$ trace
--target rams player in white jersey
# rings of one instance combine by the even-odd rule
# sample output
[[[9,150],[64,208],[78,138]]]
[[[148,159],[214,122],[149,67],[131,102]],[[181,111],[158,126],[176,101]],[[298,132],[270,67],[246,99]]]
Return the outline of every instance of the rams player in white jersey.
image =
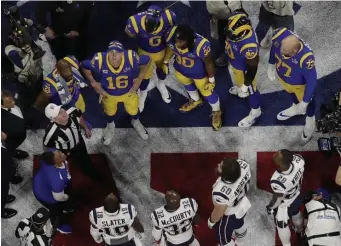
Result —
[[[100,244],[104,240],[105,246],[109,246],[113,245],[118,246],[143,246],[140,240],[143,236],[144,229],[142,225],[138,220],[136,211],[133,205],[127,204],[123,204],[119,203],[119,199],[115,195],[111,193],[106,198],[104,202],[104,206],[94,209],[90,212],[89,217],[91,224],[90,229],[90,233],[95,241]],[[141,233],[137,234],[136,232]]]
[[[219,177],[213,187],[212,195],[213,199],[214,208],[208,221],[208,226],[210,229],[214,228],[216,233],[216,238],[220,246],[234,246],[235,244],[231,238],[234,232],[236,239],[236,244],[239,246],[244,246],[245,237],[247,233],[247,229],[244,223],[245,216],[251,207],[251,204],[246,195],[250,185],[251,173],[249,164],[242,160],[226,158],[222,162],[218,164],[218,171]]]
[[[152,212],[151,217],[153,225],[152,235],[154,239],[154,243],[159,246],[162,242],[162,234],[164,235],[165,245],[168,246],[198,246],[200,245],[193,233],[193,229],[192,225],[196,225],[200,223],[200,218],[197,213],[198,205],[194,199],[190,198],[186,198],[182,199],[178,193],[174,191],[167,191],[165,197],[166,205],[161,207],[157,209]]]
[[[320,245],[326,245],[341,246],[341,238],[340,233],[341,227],[340,214],[341,216],[340,208],[335,204],[331,201],[331,197],[327,190],[320,188],[306,196],[305,201],[305,208],[307,219],[305,232],[307,241],[309,246]]]
[[[303,219],[300,211],[300,207],[303,201],[302,196],[300,192],[303,178],[304,168],[305,162],[302,156],[295,154],[288,150],[283,149],[275,153],[273,157],[273,160],[278,168],[272,176],[270,181],[271,187],[274,193],[272,199],[266,208],[269,214],[274,214],[275,223],[278,231],[278,234],[283,246],[291,246],[290,240],[291,232],[288,225],[289,219],[291,218],[294,225],[294,228],[297,233],[303,233]]]

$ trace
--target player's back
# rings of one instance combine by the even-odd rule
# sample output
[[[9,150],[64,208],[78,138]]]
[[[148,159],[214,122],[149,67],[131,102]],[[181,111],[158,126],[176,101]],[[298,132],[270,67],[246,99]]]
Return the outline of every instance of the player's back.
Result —
[[[166,210],[164,206],[157,209],[153,211],[152,216],[151,214],[153,225],[163,230],[165,234],[168,241],[175,244],[187,242],[193,235],[192,221],[197,211],[198,206],[195,200],[191,198],[185,198],[180,200],[180,207],[175,211],[170,212]]]
[[[302,156],[298,155],[294,155],[291,167],[285,172],[280,172],[276,170],[271,179],[270,183],[273,191],[280,194],[284,194],[284,201],[289,207],[293,203],[300,193],[300,191],[303,179],[304,169],[305,162]]]
[[[280,28],[275,30],[272,39],[272,45],[270,53],[270,56],[274,56],[276,64],[277,72],[278,76],[285,82],[291,85],[301,85],[306,83],[303,76],[306,69],[315,69],[315,61],[313,51],[307,43],[297,36],[297,34],[286,28]],[[294,35],[298,38],[300,43],[299,50],[295,56],[291,57],[284,57],[281,53],[281,44],[283,40],[290,35]]]
[[[105,211],[103,206],[95,209],[92,211],[91,216],[92,216],[96,226],[103,231],[102,235],[105,242],[110,245],[121,244],[128,242],[133,239],[134,235],[134,230],[132,229],[132,225],[134,221],[133,206],[129,204],[120,204],[119,212],[114,214],[110,214]]]
[[[174,12],[167,9],[161,13],[160,19],[160,23],[156,30],[152,33],[148,33],[146,30],[146,24],[147,12],[143,12],[136,14],[132,16],[128,19],[127,27],[130,32],[131,33],[137,36],[138,44],[141,49],[150,53],[156,53],[161,51],[166,48],[165,37],[166,32],[174,25],[176,18]]]
[[[207,77],[204,60],[207,55],[211,52],[211,46],[209,41],[205,38],[199,34],[195,34],[195,38],[193,47],[192,51],[187,49],[182,50],[175,46],[175,35],[176,27],[173,27],[166,36],[166,40],[170,47],[173,51],[175,55],[174,68],[179,72],[185,76],[194,79],[201,79]]]
[[[253,29],[251,29],[251,30],[242,40],[238,41],[232,41],[227,39],[225,42],[225,51],[228,56],[228,59],[230,63],[235,69],[242,70],[247,70],[246,59],[252,59],[256,57],[258,55],[259,51],[259,46],[257,38],[255,33]]]
[[[119,67],[116,69],[110,64],[108,54],[107,52],[102,52],[95,54],[91,62],[93,67],[100,73],[102,87],[105,91],[111,95],[116,96],[120,96],[128,93],[134,84],[133,80],[138,76],[139,70],[138,62],[139,58],[135,51],[129,50],[125,50],[122,57],[122,61]]]
[[[228,206],[227,210],[226,210],[225,214],[228,215],[243,213],[245,214],[248,211],[242,211],[246,208],[250,206],[248,198],[247,199],[246,194],[250,186],[251,172],[249,164],[242,160],[237,160],[241,168],[241,175],[236,182],[232,183],[226,182],[220,177],[213,186],[212,196],[215,203]]]

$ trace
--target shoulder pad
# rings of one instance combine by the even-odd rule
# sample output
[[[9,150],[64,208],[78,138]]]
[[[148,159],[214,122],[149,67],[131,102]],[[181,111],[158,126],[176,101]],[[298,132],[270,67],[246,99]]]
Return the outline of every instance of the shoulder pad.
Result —
[[[170,41],[174,36],[177,26],[175,26],[170,29],[169,30],[166,35],[166,41],[167,43],[170,42]]]
[[[256,57],[258,54],[258,45],[255,43],[248,43],[244,45],[243,45],[241,49],[240,48],[240,53],[244,55],[243,56],[247,59],[252,59],[256,58]]]
[[[277,28],[274,32],[272,38],[272,40],[274,40],[278,38],[280,36],[286,31],[289,29],[285,28]]]
[[[301,57],[300,62],[300,67],[306,69],[308,69],[309,70],[314,68],[315,66],[315,59],[313,54],[314,53],[310,51],[308,52]]]
[[[74,56],[67,56],[62,59],[65,60],[70,64],[70,65],[78,70],[79,68],[80,63],[79,62]]]
[[[271,180],[270,183],[271,187],[273,191],[273,192],[281,194],[285,193],[286,188],[284,184],[281,182],[277,180]]]
[[[129,18],[127,22],[127,27],[129,31],[133,34],[138,34],[139,32],[139,26],[137,22],[136,17],[138,17],[138,13],[137,15],[134,15],[130,17]]]
[[[163,12],[165,13],[165,17],[167,20],[170,26],[174,26],[175,25],[176,17],[175,13],[172,11],[168,9],[167,9]]]
[[[206,57],[210,54],[211,50],[211,46],[209,41],[205,38],[200,35],[198,37],[201,39],[198,44],[196,48],[196,55],[201,58],[205,58]]]

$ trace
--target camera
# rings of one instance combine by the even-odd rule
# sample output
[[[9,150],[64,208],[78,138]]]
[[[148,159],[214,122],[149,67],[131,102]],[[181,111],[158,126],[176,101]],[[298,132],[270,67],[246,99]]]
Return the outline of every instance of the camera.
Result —
[[[32,39],[31,36],[34,27],[39,33],[43,33],[44,31],[33,23],[32,21],[24,18],[21,18],[18,7],[16,5],[12,6],[7,6],[7,4],[4,4],[4,15],[8,18],[11,32],[9,36],[10,40],[18,47],[27,53],[33,52],[33,60],[37,60],[43,57],[45,53]]]
[[[321,119],[317,120],[317,132],[328,133],[341,132],[341,105],[339,105],[340,96],[340,92],[333,97],[332,102],[331,104],[327,105],[325,104],[321,106]]]

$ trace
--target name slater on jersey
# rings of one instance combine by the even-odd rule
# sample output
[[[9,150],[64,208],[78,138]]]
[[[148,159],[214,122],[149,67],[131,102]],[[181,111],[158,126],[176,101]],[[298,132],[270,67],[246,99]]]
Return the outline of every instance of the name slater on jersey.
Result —
[[[250,178],[250,174],[251,173],[247,172],[239,184],[237,188],[234,193],[235,196],[237,196],[241,193],[244,188],[244,187],[249,180]]]
[[[162,225],[166,226],[170,224],[174,223],[178,221],[183,221],[181,220],[187,219],[191,217],[191,210],[186,210],[188,211],[183,212],[171,217],[167,220],[161,220]]]
[[[295,185],[299,179],[300,179],[303,174],[302,170],[300,168],[297,173],[295,175],[292,181],[292,184]]]
[[[125,225],[126,223],[125,219],[117,219],[113,220],[107,221],[102,221],[103,228],[104,227],[109,227],[114,226]]]

